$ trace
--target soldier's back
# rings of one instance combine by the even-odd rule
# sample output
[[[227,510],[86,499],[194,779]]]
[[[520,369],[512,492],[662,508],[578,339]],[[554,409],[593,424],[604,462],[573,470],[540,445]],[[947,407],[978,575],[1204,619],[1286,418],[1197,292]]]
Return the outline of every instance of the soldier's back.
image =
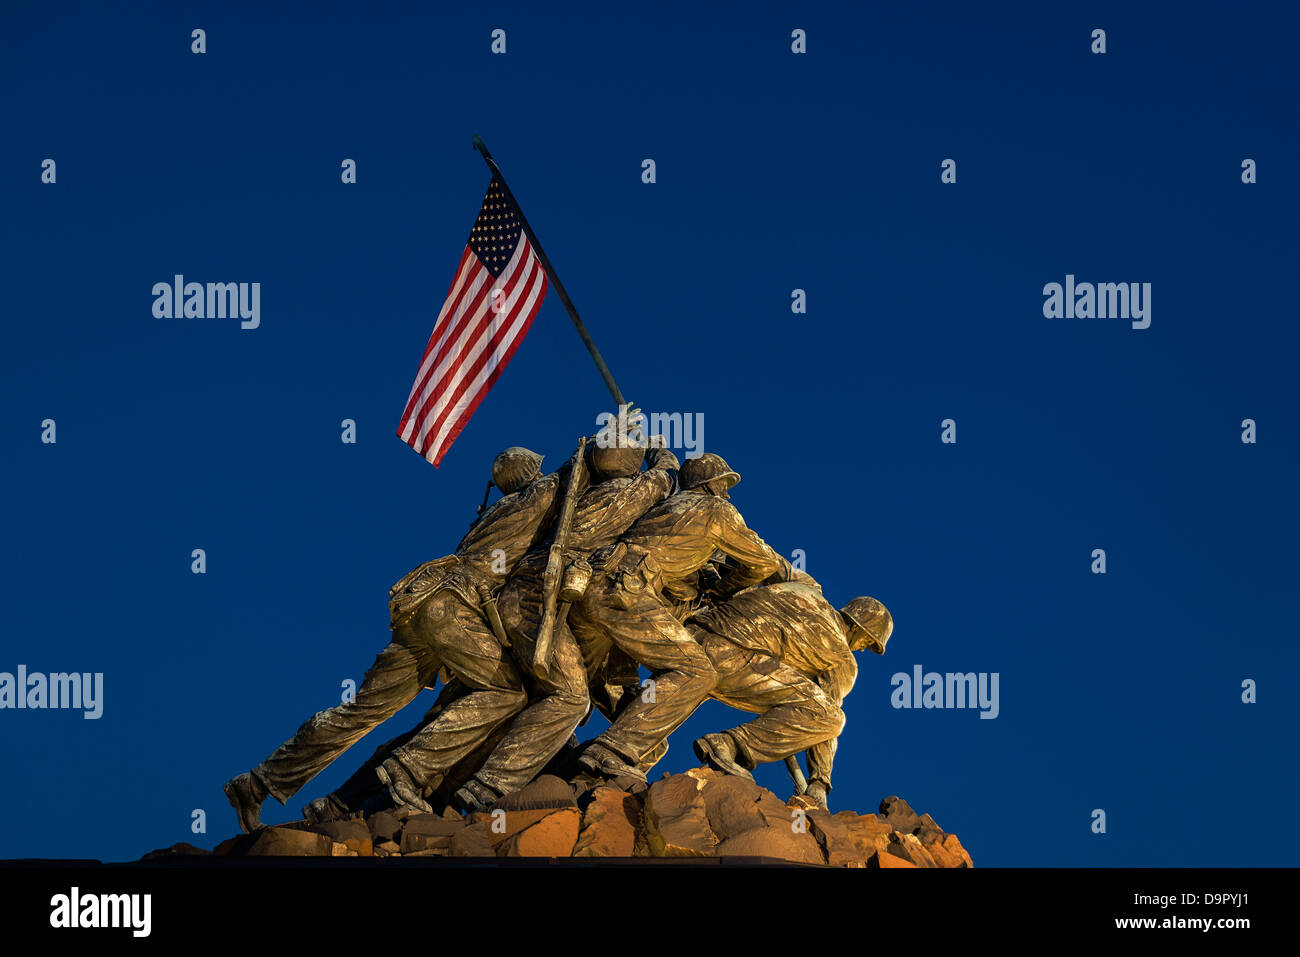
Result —
[[[819,588],[800,582],[786,582],[750,588],[725,602],[697,615],[694,620],[705,628],[743,647],[779,658],[802,673],[811,675],[820,673],[842,661],[847,648],[847,633],[838,612],[825,598]]]
[[[502,497],[489,508],[470,529],[457,548],[456,554],[473,563],[488,566],[483,569],[499,576],[513,566],[546,535],[554,521],[559,502],[560,473],[552,473],[538,479],[522,490]]]

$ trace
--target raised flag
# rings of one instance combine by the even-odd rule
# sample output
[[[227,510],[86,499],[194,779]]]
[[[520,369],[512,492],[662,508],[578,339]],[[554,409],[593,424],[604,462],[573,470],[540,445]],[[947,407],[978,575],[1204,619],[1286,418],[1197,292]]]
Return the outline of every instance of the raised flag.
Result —
[[[436,467],[489,390],[501,375],[534,320],[547,291],[547,277],[523,226],[523,218],[498,173],[492,180],[427,346],[396,434]]]

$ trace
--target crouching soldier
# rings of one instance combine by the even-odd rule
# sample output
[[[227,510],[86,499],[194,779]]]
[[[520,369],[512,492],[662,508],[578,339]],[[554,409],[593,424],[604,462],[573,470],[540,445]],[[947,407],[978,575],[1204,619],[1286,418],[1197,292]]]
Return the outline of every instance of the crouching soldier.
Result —
[[[894,627],[888,609],[871,597],[858,597],[837,612],[815,584],[798,581],[750,589],[693,617],[687,624],[714,666],[718,678],[711,697],[740,710],[760,714],[754,720],[723,732],[704,735],[693,743],[698,756],[719,770],[753,779],[750,771],[760,763],[778,761],[807,750],[809,770],[808,796],[826,808],[837,741],[845,722],[842,706],[857,677],[857,664],[852,652],[869,650],[882,655]]]

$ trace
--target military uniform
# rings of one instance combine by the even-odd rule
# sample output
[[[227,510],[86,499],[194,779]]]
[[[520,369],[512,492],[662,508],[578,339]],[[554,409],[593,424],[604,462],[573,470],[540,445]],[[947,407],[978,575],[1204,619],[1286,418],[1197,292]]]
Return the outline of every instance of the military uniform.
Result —
[[[654,695],[640,695],[594,743],[591,755],[612,752],[629,765],[644,770],[646,761],[712,691],[717,677],[709,657],[674,613],[675,603],[688,596],[696,573],[718,549],[741,564],[757,580],[788,580],[794,573],[789,563],[746,526],[739,512],[723,497],[685,489],[649,510],[615,545],[595,553],[592,563],[598,570],[581,602],[569,613],[575,634],[586,644],[585,658],[595,662],[611,644],[654,674]]]
[[[440,673],[444,681],[456,678],[468,689],[411,739],[391,752],[416,778],[427,779],[464,757],[495,729],[526,707],[527,695],[518,668],[485,619],[483,605],[517,562],[545,533],[556,516],[564,472],[543,476],[521,490],[502,497],[478,519],[452,556],[423,564],[389,589],[393,636],[366,673],[353,701],[317,713],[253,772],[271,796],[283,803],[360,738],[434,684]]]
[[[850,626],[815,585],[791,582],[750,589],[691,618],[687,624],[713,663],[719,679],[710,696],[737,709],[760,714],[758,718],[726,732],[736,744],[739,764],[752,770],[758,763],[777,761],[806,749],[810,781],[821,781],[829,791],[837,738],[845,722],[841,706],[856,680],[857,664],[850,647]]]
[[[502,590],[498,605],[504,627],[511,642],[516,664],[533,682],[533,701],[517,718],[474,777],[500,795],[523,787],[557,754],[589,709],[588,674],[579,647],[566,623],[556,621],[548,675],[543,679],[532,675],[532,664],[543,611],[543,582],[552,535],[527,553]],[[569,530],[563,564],[589,557],[595,550],[612,543],[647,510],[670,495],[675,487],[678,460],[665,449],[651,449],[645,456],[650,468],[634,475],[610,478],[592,485],[578,499]]]

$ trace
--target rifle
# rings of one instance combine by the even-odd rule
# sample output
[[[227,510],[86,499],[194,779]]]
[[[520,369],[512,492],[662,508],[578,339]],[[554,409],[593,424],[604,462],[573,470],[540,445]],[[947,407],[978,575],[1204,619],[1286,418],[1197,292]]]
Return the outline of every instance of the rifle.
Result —
[[[586,437],[580,440],[567,483],[560,515],[556,523],[556,529],[550,549],[543,579],[543,613],[536,640],[532,666],[538,678],[545,680],[549,677],[549,662],[554,631],[557,625],[562,625],[569,608],[569,602],[558,603],[564,555],[579,489],[586,481],[585,450]]]
[[[790,755],[785,760],[785,765],[792,779],[794,786],[796,795],[802,795],[806,794],[808,787],[808,783],[799,763],[797,755]]]

